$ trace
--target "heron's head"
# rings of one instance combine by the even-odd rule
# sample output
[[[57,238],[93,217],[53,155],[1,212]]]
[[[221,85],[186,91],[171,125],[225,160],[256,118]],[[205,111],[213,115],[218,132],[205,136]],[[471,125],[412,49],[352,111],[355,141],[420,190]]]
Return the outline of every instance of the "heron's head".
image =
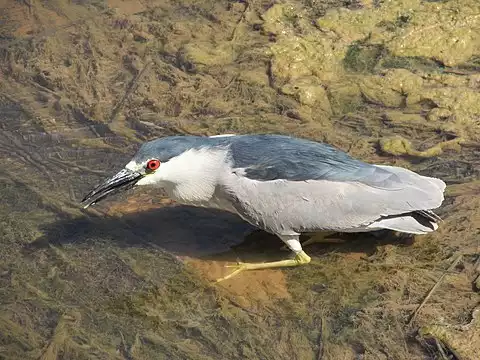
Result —
[[[173,184],[180,184],[201,183],[210,174],[214,173],[211,167],[226,158],[218,159],[215,154],[220,154],[225,152],[212,150],[211,138],[191,136],[174,136],[154,140],[144,143],[128,164],[116,174],[104,181],[84,197],[82,201],[85,208],[116,192],[129,189],[137,185],[152,185],[163,187]]]

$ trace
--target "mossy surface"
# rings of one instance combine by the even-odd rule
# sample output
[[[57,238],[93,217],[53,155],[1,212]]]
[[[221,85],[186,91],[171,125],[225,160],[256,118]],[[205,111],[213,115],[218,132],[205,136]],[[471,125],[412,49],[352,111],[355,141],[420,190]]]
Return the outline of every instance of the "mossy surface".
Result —
[[[422,327],[457,354],[468,354],[470,348],[432,327],[467,323],[479,299],[471,285],[478,277],[479,174],[480,102],[479,4],[476,0],[324,1],[242,2],[220,1],[57,1],[8,2],[0,7],[0,126],[0,199],[0,359],[315,359],[323,347],[323,359],[420,359],[440,357],[438,350],[413,340],[413,333]],[[143,141],[160,136],[187,134],[212,135],[231,132],[289,134],[327,142],[367,162],[403,166],[425,175],[440,177],[448,183],[445,203],[438,212],[445,219],[435,233],[410,239],[394,234],[340,234],[329,242],[305,247],[313,262],[305,267],[247,272],[216,286],[210,281],[229,272],[223,266],[236,261],[263,261],[288,257],[277,238],[255,230],[237,218],[225,213],[176,206],[157,193],[141,189],[116,196],[85,212],[78,203],[82,196],[102,179],[120,169]],[[455,269],[428,301],[410,327],[407,320],[459,252],[465,254],[461,265]]]

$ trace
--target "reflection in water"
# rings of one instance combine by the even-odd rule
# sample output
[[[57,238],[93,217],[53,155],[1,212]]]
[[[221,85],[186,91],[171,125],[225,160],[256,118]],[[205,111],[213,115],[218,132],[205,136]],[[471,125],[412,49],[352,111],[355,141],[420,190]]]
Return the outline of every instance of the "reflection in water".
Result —
[[[230,247],[242,241],[244,232],[252,231],[252,227],[238,218],[228,213],[212,210],[179,206],[160,208],[128,214],[121,217],[107,216],[63,220],[49,225],[42,229],[45,234],[32,245],[37,246],[45,246],[49,244],[78,244],[89,240],[94,236],[107,236],[119,246],[124,247],[147,246],[152,245],[163,249],[170,253],[183,256],[200,257],[228,251]]]

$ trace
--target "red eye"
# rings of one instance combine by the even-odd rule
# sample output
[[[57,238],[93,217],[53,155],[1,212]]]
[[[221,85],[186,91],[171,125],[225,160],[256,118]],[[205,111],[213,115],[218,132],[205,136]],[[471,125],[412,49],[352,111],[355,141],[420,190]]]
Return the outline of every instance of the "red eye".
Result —
[[[147,169],[152,171],[157,170],[160,166],[160,161],[156,159],[151,159],[153,160],[149,160],[147,164]]]

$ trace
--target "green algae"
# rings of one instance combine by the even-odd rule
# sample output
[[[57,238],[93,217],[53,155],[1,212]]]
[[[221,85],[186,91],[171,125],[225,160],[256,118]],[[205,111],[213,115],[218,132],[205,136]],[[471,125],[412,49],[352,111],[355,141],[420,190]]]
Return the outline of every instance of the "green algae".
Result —
[[[275,80],[280,83],[284,83],[301,77],[315,75],[320,81],[328,83],[338,78],[342,71],[342,67],[340,61],[343,57],[343,52],[336,52],[333,41],[324,38],[311,35],[306,37],[288,36],[279,38],[275,44],[271,46],[270,50],[273,57],[272,61],[271,70]]]
[[[355,10],[340,8],[330,10],[315,23],[321,31],[304,21],[304,12],[298,10],[292,15],[295,6],[290,3],[278,4],[270,8],[264,16],[264,30],[276,34],[276,42],[270,46],[272,82],[285,93],[294,96],[303,104],[313,105],[311,91],[306,92],[296,83],[312,83],[327,88],[325,97],[320,89],[321,98],[329,98],[329,107],[324,100],[319,102],[319,109],[324,111],[330,107],[335,114],[347,113],[361,106],[362,98],[369,103],[390,108],[403,108],[418,111],[426,104],[433,103],[432,114],[426,117],[431,121],[444,121],[437,126],[443,131],[474,138],[479,135],[475,125],[478,114],[478,103],[476,86],[460,75],[442,73],[444,67],[439,67],[438,60],[449,66],[463,64],[472,57],[476,39],[458,34],[457,30],[472,34],[476,33],[478,4],[471,1],[462,5],[462,11],[458,11],[460,2],[434,3],[424,3],[417,0],[406,0],[398,2],[383,2],[376,7],[368,6]],[[453,51],[449,40],[459,38],[466,48],[457,48]],[[450,112],[449,116],[435,116],[437,106]],[[425,23],[421,23],[420,16],[430,19]],[[442,24],[441,31],[431,24]],[[440,82],[445,88],[438,89]],[[464,24],[455,28],[454,24]],[[446,56],[456,56],[448,60]],[[468,10],[463,13],[465,5]]]
[[[436,122],[441,121],[448,121],[448,119],[452,116],[452,112],[449,109],[440,107],[436,107],[429,111],[427,115],[427,119],[430,121]]]
[[[381,76],[375,75],[365,76],[360,82],[360,89],[367,100],[379,104],[389,107],[405,107],[411,104],[419,101],[419,94],[422,88],[423,80],[420,76],[416,75],[405,69],[391,69],[385,71]]]
[[[343,243],[308,247],[313,260],[308,267],[278,271],[286,276],[288,298],[254,301],[244,294],[245,306],[226,289],[207,284],[194,267],[188,268],[158,248],[182,237],[167,226],[183,229],[199,220],[195,217],[161,224],[159,217],[148,217],[156,227],[143,228],[139,217],[128,220],[106,216],[91,222],[92,214],[79,210],[78,199],[99,177],[123,166],[138,143],[153,137],[176,133],[204,134],[270,132],[298,135],[329,142],[366,161],[400,165],[459,183],[478,177],[478,130],[480,77],[474,38],[465,32],[477,32],[476,4],[471,1],[428,2],[410,1],[357,2],[363,6],[349,9],[334,0],[326,2],[238,3],[211,1],[150,2],[135,13],[86,11],[82,20],[66,1],[56,1],[54,8],[64,11],[70,21],[53,36],[46,34],[2,51],[0,91],[10,94],[32,116],[11,126],[8,117],[2,118],[2,131],[13,136],[0,144],[23,156],[1,157],[8,181],[0,183],[0,189],[5,205],[0,212],[1,257],[0,357],[31,359],[46,358],[223,359],[249,358],[314,359],[321,342],[327,358],[422,359],[427,355],[407,340],[405,321],[437,278],[439,265],[459,249],[477,252],[478,187],[457,189],[448,196],[441,231],[408,243],[388,235],[377,240],[358,234]],[[125,102],[122,113],[107,135],[87,135],[67,145],[52,141],[40,160],[27,161],[40,147],[21,139],[39,131],[67,133],[72,129],[106,123],[133,80],[150,60],[154,65]],[[476,301],[465,283],[455,284],[419,317],[419,327],[441,317],[458,318]],[[249,250],[262,261],[270,255],[260,245]],[[25,254],[23,247],[38,240],[38,249]],[[42,17],[41,2],[35,2],[35,16]],[[454,44],[444,40],[456,36],[466,41]],[[188,235],[193,240],[202,236],[202,229]],[[112,136],[122,138],[124,142],[112,143]],[[275,238],[270,248],[282,245]],[[440,52],[448,45],[456,51]],[[218,221],[218,213],[205,223]]]
[[[264,32],[279,35],[291,35],[295,33],[295,27],[301,25],[299,24],[305,25],[305,18],[302,13],[299,13],[300,8],[294,3],[286,3],[282,4],[275,4],[261,15],[263,22],[262,27]]]
[[[395,136],[397,137],[381,139],[379,143],[382,150],[387,153],[398,156],[407,155],[420,157],[425,158],[435,157],[441,155],[445,149],[447,149],[459,151],[461,139],[459,138],[452,140],[439,143],[432,147],[426,150],[422,151],[415,150],[412,145],[410,141],[406,139],[399,136]]]
[[[310,76],[312,77],[299,78],[292,81],[282,87],[281,92],[288,95],[293,95],[301,104],[309,106],[317,105],[317,107],[328,114],[332,113],[330,104],[326,90],[321,85],[316,77]]]
[[[354,72],[365,73],[373,73],[380,59],[384,57],[385,50],[383,46],[379,45],[371,45],[367,44],[365,45],[360,42],[356,42],[349,46],[347,51],[343,60],[345,67],[348,71]]]
[[[231,44],[222,44],[212,47],[211,42],[204,43],[199,42],[187,44],[182,50],[181,61],[190,62],[196,65],[198,71],[201,71],[203,68],[213,66],[220,66],[230,64],[234,59],[233,49]]]
[[[480,41],[475,34],[480,28],[480,6],[475,0],[461,1],[450,1],[443,3],[431,3],[418,0],[403,0],[399,1],[386,1],[374,8],[365,8],[361,10],[333,9],[317,21],[319,27],[333,31],[342,41],[351,42],[368,38],[371,44],[383,44],[394,56],[434,58],[448,66],[459,65],[469,60],[475,53]]]

